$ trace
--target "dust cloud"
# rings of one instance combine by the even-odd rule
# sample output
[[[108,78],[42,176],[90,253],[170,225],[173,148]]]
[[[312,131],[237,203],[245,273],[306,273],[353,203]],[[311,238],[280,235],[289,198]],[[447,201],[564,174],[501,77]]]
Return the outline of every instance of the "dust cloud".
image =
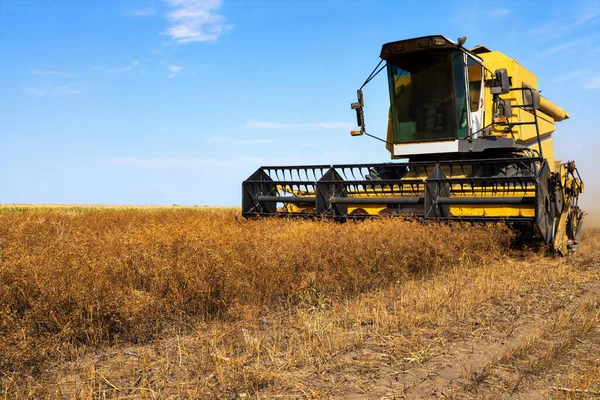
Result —
[[[579,199],[579,205],[582,210],[587,213],[584,220],[584,229],[596,228],[600,228],[600,190],[598,190],[594,187],[595,190],[587,190],[592,188],[589,188],[587,184],[590,180],[584,181],[586,185],[584,193],[580,194]]]
[[[589,136],[585,137],[582,133],[586,131],[582,126],[577,129],[568,130],[557,135],[557,139],[555,144],[556,158],[566,162],[569,160],[575,160],[579,172],[584,184],[584,193],[580,194],[579,199],[579,206],[583,211],[588,213],[584,221],[583,229],[600,228],[600,177],[596,174],[598,159],[600,155],[600,140],[594,138],[590,140]],[[567,138],[576,138],[581,137],[580,141],[567,140]],[[587,131],[593,131],[590,127]]]
[[[584,220],[584,226],[583,224],[584,229],[596,228],[600,228],[600,206],[596,203],[593,208],[586,207],[582,207],[583,210],[588,213]]]

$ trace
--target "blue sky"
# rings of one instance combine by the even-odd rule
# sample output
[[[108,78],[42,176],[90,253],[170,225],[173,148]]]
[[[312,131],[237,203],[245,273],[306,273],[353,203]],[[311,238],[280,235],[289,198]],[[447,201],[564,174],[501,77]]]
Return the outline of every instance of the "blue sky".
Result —
[[[539,86],[545,96],[568,110],[572,119],[558,124],[555,139],[557,159],[576,159],[588,189],[583,204],[593,205],[594,193],[600,194],[600,180],[595,162],[600,152],[599,126],[600,66],[600,1],[578,2],[546,2],[422,1],[418,2],[153,0],[141,1],[51,1],[0,0],[0,153],[1,203],[164,204],[239,205],[242,181],[261,165],[276,164],[386,162],[390,157],[383,144],[367,137],[350,138],[349,130],[354,128],[355,116],[348,105],[355,100],[356,91],[378,61],[381,44],[391,41],[438,33],[453,39],[466,34],[468,47],[482,44],[511,56],[538,75]],[[389,99],[385,79],[380,75],[365,88],[366,120],[370,133],[385,135]]]

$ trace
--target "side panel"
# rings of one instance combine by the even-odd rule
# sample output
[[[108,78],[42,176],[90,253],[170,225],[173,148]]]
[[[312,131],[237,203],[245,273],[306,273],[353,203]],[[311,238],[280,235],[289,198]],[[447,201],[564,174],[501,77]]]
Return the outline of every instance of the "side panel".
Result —
[[[506,68],[513,88],[528,86],[538,90],[537,77],[515,60],[497,51],[478,54],[484,61],[486,67],[493,71],[500,68]],[[554,157],[551,136],[555,129],[555,122],[553,118],[545,114],[538,108],[536,111],[540,137],[544,142],[542,146],[544,158],[548,158],[550,171],[554,171]],[[533,113],[522,107],[514,107],[532,101],[523,97],[525,92],[519,91],[513,91],[500,97],[506,100],[510,100],[512,107],[512,116],[509,122],[516,123],[533,123],[535,119]],[[533,149],[538,149],[537,136],[535,125],[521,125],[511,128],[517,144],[525,145]],[[492,124],[493,110],[492,97],[489,86],[484,89],[485,101],[485,126]],[[505,135],[505,126],[496,126],[491,134],[500,136]]]

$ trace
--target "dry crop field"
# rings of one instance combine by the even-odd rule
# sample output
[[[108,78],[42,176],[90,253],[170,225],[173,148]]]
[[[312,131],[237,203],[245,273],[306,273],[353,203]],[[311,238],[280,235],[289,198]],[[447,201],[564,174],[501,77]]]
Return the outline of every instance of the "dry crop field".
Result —
[[[218,399],[287,398],[293,399],[514,398],[588,399],[600,397],[600,229],[587,229],[579,253],[567,258],[550,257],[539,250],[510,248],[512,233],[503,226],[439,225],[393,220],[340,223],[281,219],[244,221],[236,208],[31,207],[13,206],[0,209],[0,396],[7,398],[163,398]]]

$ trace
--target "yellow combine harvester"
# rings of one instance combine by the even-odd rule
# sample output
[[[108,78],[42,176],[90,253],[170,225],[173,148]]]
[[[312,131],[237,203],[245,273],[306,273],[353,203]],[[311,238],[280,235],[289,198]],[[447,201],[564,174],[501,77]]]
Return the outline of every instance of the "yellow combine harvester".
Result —
[[[361,218],[378,215],[416,217],[434,220],[483,222],[504,221],[517,229],[524,237],[541,238],[562,255],[576,249],[584,215],[578,206],[578,195],[583,192],[583,184],[574,163],[555,160],[552,136],[556,122],[569,118],[568,113],[539,94],[536,76],[514,60],[499,52],[480,45],[468,51],[464,46],[465,37],[455,42],[441,36],[428,36],[384,44],[381,51],[381,61],[358,91],[358,101],[352,104],[360,130],[350,132],[354,136],[366,134],[364,121],[362,88],[383,69],[387,69],[390,97],[389,123],[385,142],[392,159],[409,161],[373,164],[262,167],[242,183],[242,210],[244,216],[291,215],[341,218]]]

